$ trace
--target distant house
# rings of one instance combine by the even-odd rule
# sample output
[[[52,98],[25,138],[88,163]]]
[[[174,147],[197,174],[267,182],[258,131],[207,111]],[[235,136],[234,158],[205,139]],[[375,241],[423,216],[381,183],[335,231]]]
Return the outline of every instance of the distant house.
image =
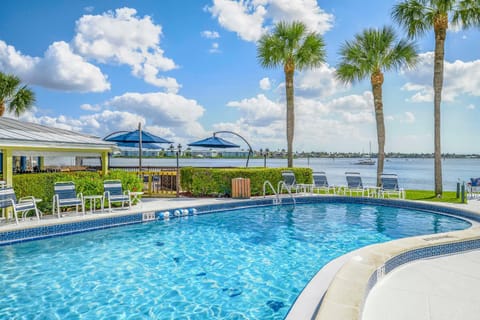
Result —
[[[249,153],[248,151],[240,150],[235,151],[227,150],[222,150],[222,151],[218,153],[224,158],[245,158],[247,157]]]

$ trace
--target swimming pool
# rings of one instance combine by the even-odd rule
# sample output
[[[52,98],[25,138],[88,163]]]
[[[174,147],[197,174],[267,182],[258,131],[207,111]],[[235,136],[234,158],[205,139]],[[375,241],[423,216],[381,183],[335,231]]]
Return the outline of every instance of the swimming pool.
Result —
[[[0,283],[3,293],[0,297],[0,318],[78,318],[89,319],[130,317],[159,319],[180,318],[202,319],[209,318],[234,319],[282,319],[304,286],[320,268],[331,260],[347,252],[366,245],[404,237],[463,229],[471,226],[468,222],[451,217],[419,211],[373,205],[341,203],[320,203],[295,206],[258,207],[128,226],[0,247],[0,260],[2,264]]]

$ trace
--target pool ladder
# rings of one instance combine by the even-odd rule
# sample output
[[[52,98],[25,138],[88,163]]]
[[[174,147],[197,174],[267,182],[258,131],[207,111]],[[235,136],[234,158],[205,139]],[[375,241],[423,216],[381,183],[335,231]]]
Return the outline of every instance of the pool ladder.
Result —
[[[293,205],[296,205],[296,201],[291,191],[286,185],[284,181],[280,181],[278,184],[277,188],[277,192],[270,181],[266,180],[263,185],[263,196],[265,199],[267,186],[270,187],[271,190],[275,196],[274,200],[273,198],[273,203],[274,205],[278,205],[282,203],[282,199],[280,196],[281,192],[284,188],[288,193],[291,199],[292,199]]]

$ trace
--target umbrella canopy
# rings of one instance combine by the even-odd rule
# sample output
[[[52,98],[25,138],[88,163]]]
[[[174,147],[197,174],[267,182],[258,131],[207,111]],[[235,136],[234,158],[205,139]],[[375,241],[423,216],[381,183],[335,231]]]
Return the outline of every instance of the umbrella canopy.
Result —
[[[240,146],[219,137],[213,136],[208,138],[201,140],[188,144],[188,146],[198,147],[215,148],[236,148],[240,147]]]
[[[127,132],[124,131],[113,133],[104,138],[103,140],[108,141],[117,142],[117,145],[125,147],[138,147],[139,153],[139,172],[143,171],[142,170],[142,148],[155,149],[161,149],[157,144],[166,143],[172,143],[172,142],[155,135],[148,132],[143,131],[141,127],[141,123],[139,123],[138,129],[133,131]]]
[[[151,143],[172,143],[172,142],[150,133],[143,130],[136,130],[128,132],[121,132],[108,136],[103,140],[124,143],[138,143],[141,141],[142,144]],[[141,135],[140,134],[141,131]],[[141,140],[140,139],[141,136]]]
[[[134,148],[138,149],[139,147],[139,143],[137,142],[117,142],[117,146],[119,147],[130,148]],[[166,149],[163,147],[158,143],[148,143],[142,142],[142,148],[145,149],[153,149],[151,150],[158,149]]]

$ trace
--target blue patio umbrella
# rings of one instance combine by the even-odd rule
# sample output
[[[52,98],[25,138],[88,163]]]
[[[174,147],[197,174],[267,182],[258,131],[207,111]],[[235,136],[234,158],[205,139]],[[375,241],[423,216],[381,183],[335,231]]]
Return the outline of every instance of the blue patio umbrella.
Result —
[[[247,158],[246,167],[248,167],[249,159],[251,154],[253,154],[253,151],[250,145],[245,138],[234,132],[230,131],[218,131],[213,133],[213,136],[205,139],[201,140],[188,144],[188,146],[198,147],[213,148],[236,148],[240,147],[240,146],[222,138],[216,136],[216,134],[225,133],[233,134],[240,138],[247,144],[249,148],[249,152]]]
[[[142,169],[142,148],[144,147],[150,149],[157,149],[159,148],[158,144],[167,143],[172,143],[172,142],[160,137],[150,133],[142,130],[140,122],[139,125],[138,130],[130,131],[123,131],[115,132],[105,137],[103,140],[117,142],[117,145],[127,147],[138,147],[139,151],[139,171],[143,170]]]
[[[188,146],[200,147],[211,148],[236,148],[240,147],[240,146],[224,139],[223,139],[219,137],[214,136],[201,140],[188,144]]]

